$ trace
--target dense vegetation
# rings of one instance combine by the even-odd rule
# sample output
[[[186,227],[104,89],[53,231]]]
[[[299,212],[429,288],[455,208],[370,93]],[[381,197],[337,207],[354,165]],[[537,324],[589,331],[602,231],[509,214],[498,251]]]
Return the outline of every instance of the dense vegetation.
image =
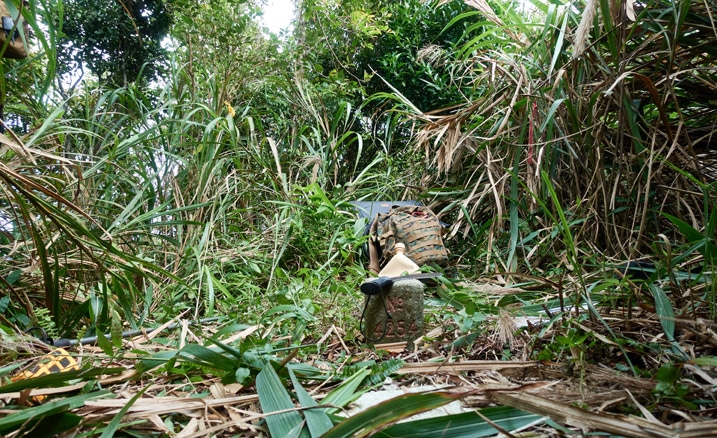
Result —
[[[292,30],[276,36],[260,28],[261,6],[245,0],[31,1],[17,6],[32,29],[29,58],[1,60],[0,88],[7,130],[0,138],[0,304],[2,393],[7,393],[0,434],[61,433],[142,435],[150,429],[171,435],[194,426],[201,433],[300,435],[357,436],[389,426],[404,415],[471,396],[481,416],[446,418],[422,425],[428,437],[448,424],[488,435],[530,426],[570,435],[580,428],[639,436],[646,426],[670,432],[673,423],[715,417],[717,286],[711,279],[717,259],[717,190],[715,162],[717,111],[717,6],[708,2],[653,0],[641,3],[587,0],[505,2],[461,1],[304,0]],[[357,287],[368,276],[358,250],[367,237],[350,201],[420,199],[450,224],[445,237],[452,256],[442,285],[426,295],[426,324],[431,331],[420,354],[391,354],[366,348],[357,324],[363,302]],[[443,380],[439,371],[429,381],[475,386],[470,394],[447,391],[407,397],[383,408],[394,416],[369,415],[345,422],[335,415],[339,408],[413,362],[430,360],[469,366]],[[320,403],[333,406],[268,416],[223,411],[200,427],[179,409],[124,417],[143,395],[213,397],[227,404],[259,402],[263,413],[317,404],[303,386],[331,390]],[[81,350],[82,370],[40,380],[10,383],[11,376],[48,348],[23,331],[38,326],[57,340],[98,335],[98,349]],[[182,334],[165,332],[147,344],[123,342],[122,332],[181,320]],[[68,387],[84,383],[32,408],[25,388]],[[118,382],[124,403],[101,411],[97,401],[114,395],[105,389]],[[563,378],[561,389],[515,397],[521,391]],[[499,374],[503,361],[526,367],[522,375]],[[600,419],[630,414],[617,430]],[[484,361],[495,361],[490,375],[479,374]],[[385,436],[399,436],[407,429],[395,424]],[[505,391],[481,392],[489,380]],[[192,329],[187,320],[212,322]]]

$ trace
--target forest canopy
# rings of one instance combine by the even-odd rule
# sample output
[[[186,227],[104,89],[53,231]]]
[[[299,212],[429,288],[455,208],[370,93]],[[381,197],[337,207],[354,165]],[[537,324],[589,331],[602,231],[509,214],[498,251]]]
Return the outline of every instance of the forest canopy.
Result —
[[[61,16],[56,18],[56,25],[61,26],[63,36],[59,41],[57,53],[60,74],[72,75],[86,67],[103,83],[113,86],[123,86],[139,80],[145,83],[158,78],[166,62],[165,50],[161,46],[162,40],[168,36],[171,22],[171,16],[163,0],[130,0],[99,2],[87,0],[67,0],[62,3]]]

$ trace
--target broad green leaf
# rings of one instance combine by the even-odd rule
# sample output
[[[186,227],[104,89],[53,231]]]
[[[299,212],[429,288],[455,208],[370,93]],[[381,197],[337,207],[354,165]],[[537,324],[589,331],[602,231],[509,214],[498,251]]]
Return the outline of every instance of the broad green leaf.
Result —
[[[0,387],[0,393],[14,392],[30,388],[48,388],[65,386],[69,380],[82,379],[87,380],[102,375],[119,374],[127,370],[124,368],[92,368],[88,369],[74,370],[44,375],[39,377],[17,381]]]
[[[679,380],[681,376],[680,370],[675,365],[671,363],[667,363],[660,367],[658,371],[655,373],[654,378],[660,382],[666,383],[673,384]]]
[[[115,397],[109,391],[104,390],[77,396],[59,399],[55,401],[51,401],[35,407],[24,409],[20,409],[16,412],[6,416],[0,419],[0,434],[4,434],[18,427],[28,421],[37,420],[43,417],[56,414],[78,408],[84,405],[85,401],[97,398],[108,397],[106,396]]]
[[[161,366],[165,364],[171,360],[175,360],[178,355],[180,351],[174,350],[172,351],[161,351],[154,354],[149,357],[140,359],[139,364],[138,370],[145,372],[150,370],[156,367]]]
[[[271,364],[267,362],[256,378],[256,388],[262,410],[265,414],[269,414],[273,412],[294,409],[295,407],[287,390]],[[291,411],[267,416],[266,421],[272,437],[285,437],[292,436],[304,421],[298,411]],[[305,437],[309,436],[308,430],[303,429],[300,436]]]
[[[292,305],[279,305],[268,310],[263,316],[266,317],[277,314],[284,314],[276,319],[281,320],[286,319],[286,315],[296,316],[308,321],[312,321],[315,317],[300,307]]]
[[[327,431],[333,427],[333,424],[326,413],[326,409],[308,409],[303,411],[304,416],[311,436],[317,438],[321,436]],[[316,407],[318,404],[303,387],[297,378],[291,367],[287,367],[298,400],[302,407]]]
[[[68,412],[62,412],[60,413],[44,417],[40,419],[35,419],[22,425],[22,426],[16,433],[25,438],[43,438],[53,436],[61,436],[62,432],[67,431],[79,425],[83,418],[82,416]]]
[[[703,234],[686,222],[672,215],[663,212],[662,214],[676,226],[689,242],[696,242],[703,239],[705,237]]]
[[[18,411],[18,413],[13,413],[6,416],[0,420],[0,433],[5,433],[23,425],[26,422],[35,423],[45,417],[56,415],[63,412],[69,411],[71,408],[68,403],[53,402],[55,403],[48,403],[35,407]]]
[[[547,114],[543,123],[540,127],[539,131],[541,132],[545,131],[546,126],[550,123],[554,123],[554,119],[555,113],[565,100],[566,99],[556,99],[552,104]]]
[[[671,302],[664,291],[662,287],[654,283],[650,283],[648,286],[653,296],[655,303],[656,312],[668,340],[673,341],[674,339],[675,323],[674,311]]]
[[[311,380],[324,380],[332,377],[332,373],[325,370],[322,370],[314,366],[303,363],[292,363],[291,367],[295,374],[300,377]]]
[[[676,354],[681,355],[683,359],[687,359],[687,355],[684,350],[674,338],[675,326],[675,316],[671,301],[670,301],[662,287],[654,283],[648,284],[648,286],[654,297],[656,312],[665,333],[666,337],[672,344],[672,349]]]
[[[14,371],[15,370],[24,366],[24,362],[15,362],[8,365],[0,368],[0,376],[4,376]]]
[[[563,51],[563,46],[566,34],[567,25],[569,20],[570,14],[566,13],[566,6],[559,7],[560,11],[563,15],[563,20],[557,40],[553,49],[554,50],[548,72],[548,76],[552,75],[554,69],[558,59]]]
[[[362,368],[341,383],[338,387],[334,389],[322,399],[322,404],[327,404],[342,407],[355,400],[357,396],[356,391],[359,386],[370,373],[369,368]]]
[[[366,437],[375,432],[398,422],[413,415],[445,405],[461,397],[460,395],[447,392],[427,392],[402,395],[378,404],[347,419],[328,431],[323,438]]]
[[[690,244],[700,244],[693,248],[705,257],[706,261],[714,263],[717,259],[717,247],[715,244],[714,235],[701,232],[693,227],[688,223],[672,215],[663,212],[662,215],[672,222],[679,230]],[[710,218],[710,226],[714,226],[712,215]]]
[[[238,367],[234,374],[235,381],[242,384],[246,384],[251,376],[251,370],[248,368],[242,367]]]
[[[102,350],[105,354],[111,357],[114,355],[114,350],[112,344],[108,338],[102,334],[100,334],[96,337],[97,341],[96,340],[97,344]]]
[[[238,359],[242,359],[244,357],[244,353],[240,350],[230,346],[214,338],[209,338],[208,341],[214,344],[221,349],[226,352]]]
[[[406,436],[414,438],[431,438],[439,436],[443,438],[474,438],[490,436],[495,436],[500,432],[473,411],[468,413],[457,414],[411,421],[394,425],[375,435],[376,438],[384,438]],[[545,417],[535,414],[527,413],[511,407],[500,406],[482,409],[478,411],[485,417],[503,429],[509,431],[514,431],[543,422]]]
[[[196,364],[196,365],[209,367],[225,371],[234,371],[237,366],[237,360],[218,353],[206,347],[195,344],[188,344],[180,350],[179,356],[188,362]]]

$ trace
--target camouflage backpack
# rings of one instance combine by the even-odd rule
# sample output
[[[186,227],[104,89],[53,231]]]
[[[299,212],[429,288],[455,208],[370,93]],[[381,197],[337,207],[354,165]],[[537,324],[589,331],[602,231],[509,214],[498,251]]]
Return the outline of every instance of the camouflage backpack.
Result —
[[[448,255],[442,239],[442,226],[436,215],[428,208],[424,206],[399,206],[391,209],[387,214],[381,213],[377,214],[371,225],[369,232],[369,271],[376,273],[393,257],[395,244],[402,241],[406,247],[405,255],[420,266],[427,264],[433,264],[442,266],[447,263]]]
[[[5,58],[21,59],[27,57],[27,49],[26,45],[30,35],[28,23],[24,19],[14,2],[7,2],[0,0],[0,21],[2,25],[2,29],[0,32],[0,50]],[[6,47],[3,52],[1,47]]]

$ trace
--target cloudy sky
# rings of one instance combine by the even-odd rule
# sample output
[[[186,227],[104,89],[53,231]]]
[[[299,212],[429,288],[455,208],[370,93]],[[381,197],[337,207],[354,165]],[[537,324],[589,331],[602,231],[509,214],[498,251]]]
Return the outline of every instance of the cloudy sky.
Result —
[[[265,25],[269,28],[272,33],[277,33],[282,29],[287,27],[293,17],[295,8],[293,0],[268,0],[267,4],[264,8],[264,13],[263,20]]]

